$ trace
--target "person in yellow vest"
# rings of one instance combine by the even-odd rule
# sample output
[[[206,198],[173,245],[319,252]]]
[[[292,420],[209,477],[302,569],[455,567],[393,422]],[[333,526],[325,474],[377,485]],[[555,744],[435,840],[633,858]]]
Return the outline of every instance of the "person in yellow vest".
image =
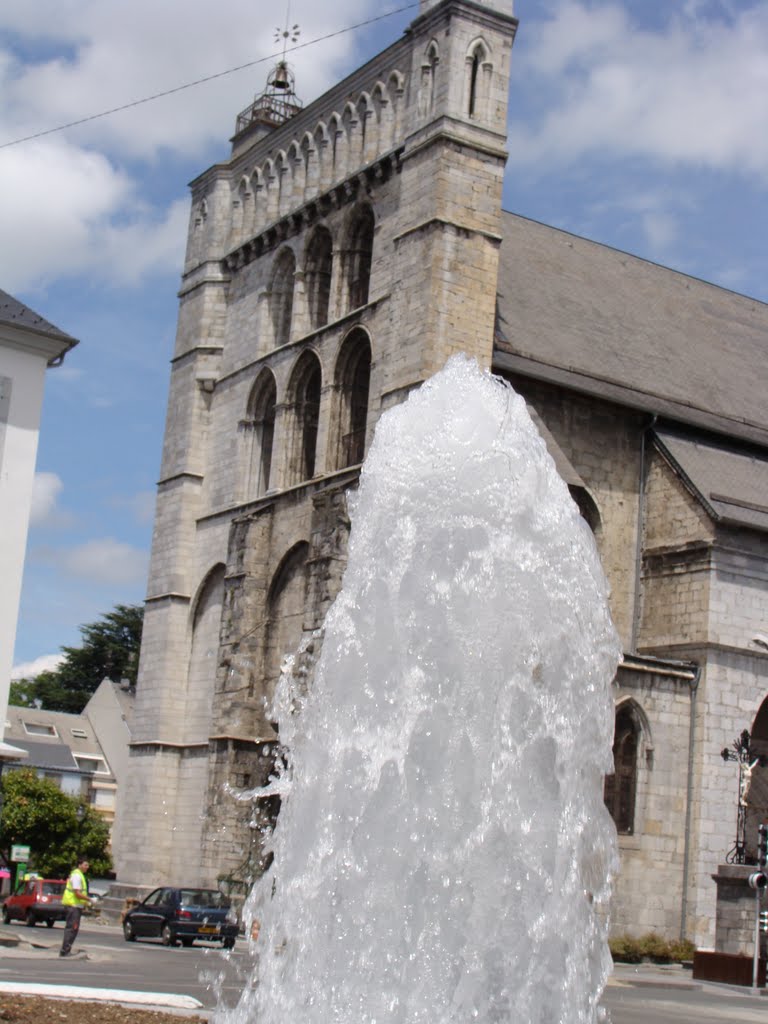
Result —
[[[59,956],[69,956],[78,933],[83,909],[91,904],[85,873],[89,867],[89,861],[84,857],[78,857],[77,866],[68,877],[62,899],[62,905],[68,909],[62,945]]]

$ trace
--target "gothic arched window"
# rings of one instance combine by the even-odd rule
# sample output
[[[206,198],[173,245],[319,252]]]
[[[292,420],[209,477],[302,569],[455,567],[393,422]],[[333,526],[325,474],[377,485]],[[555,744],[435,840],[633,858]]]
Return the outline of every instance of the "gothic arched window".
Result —
[[[219,563],[211,569],[200,586],[193,608],[191,620],[191,645],[187,679],[187,691],[184,703],[186,729],[185,740],[206,740],[210,732],[211,712],[218,663],[220,626],[224,596],[225,565]]]
[[[604,788],[604,800],[614,820],[617,830],[621,834],[634,834],[634,824],[640,730],[636,715],[630,703],[623,703],[616,712],[613,752],[615,773],[606,777]]]
[[[302,636],[307,587],[307,566],[308,544],[301,542],[287,553],[272,580],[267,597],[264,676],[267,701],[271,701],[285,655],[297,650]]]
[[[491,66],[489,62],[489,53],[483,42],[478,40],[470,49],[467,54],[466,87],[467,107],[466,108],[468,117],[475,119],[485,116],[490,84]]]
[[[287,344],[290,339],[291,324],[293,309],[294,281],[296,266],[295,256],[292,250],[285,248],[278,254],[273,271],[270,292],[269,308],[272,323],[274,344],[277,347]]]
[[[274,378],[270,370],[263,370],[252,390],[248,404],[247,417],[244,424],[246,429],[247,461],[246,500],[262,495],[269,489],[271,473],[276,409],[276,387]]]
[[[371,369],[371,347],[367,333],[361,329],[355,329],[345,340],[338,359],[336,370],[338,448],[337,467],[342,468],[362,463],[364,457]]]
[[[347,303],[348,309],[355,309],[368,303],[371,271],[374,228],[375,223],[372,208],[368,205],[364,205],[356,213],[350,227],[347,238],[346,257],[346,271]]]
[[[313,352],[306,351],[300,358],[293,373],[289,393],[289,400],[292,406],[292,439],[289,472],[289,483],[293,484],[313,478],[315,472],[316,450],[319,419],[321,384],[321,370],[319,360]]]
[[[328,321],[332,265],[332,239],[328,228],[319,226],[314,231],[307,247],[305,266],[305,277],[310,323],[310,329],[314,330],[325,325]]]

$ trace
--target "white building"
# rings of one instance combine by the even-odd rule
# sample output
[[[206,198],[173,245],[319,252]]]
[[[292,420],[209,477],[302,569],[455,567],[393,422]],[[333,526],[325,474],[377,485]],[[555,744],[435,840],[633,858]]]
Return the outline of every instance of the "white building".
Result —
[[[45,373],[47,367],[60,365],[66,353],[78,342],[8,294],[0,290],[0,581],[0,720],[0,757],[18,757],[18,751],[4,751],[3,740],[27,536],[29,522]]]

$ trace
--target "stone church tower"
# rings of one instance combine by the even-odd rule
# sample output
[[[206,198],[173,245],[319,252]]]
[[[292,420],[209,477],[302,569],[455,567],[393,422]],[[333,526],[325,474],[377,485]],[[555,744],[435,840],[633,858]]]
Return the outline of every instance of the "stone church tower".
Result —
[[[230,158],[195,179],[158,497],[128,785],[119,797],[115,850],[120,881],[140,885],[205,882],[242,891],[263,865],[263,835],[280,809],[262,790],[279,753],[269,707],[283,658],[303,646],[309,668],[315,634],[340,587],[349,533],[347,503],[381,412],[407,396],[460,349],[508,380],[524,398],[561,475],[591,529],[611,588],[611,611],[625,651],[616,679],[615,774],[606,780],[605,799],[617,825],[621,863],[612,901],[615,931],[662,933],[740,953],[743,938],[717,939],[715,875],[745,889],[749,865],[733,865],[736,821],[747,821],[746,854],[753,858],[757,824],[768,810],[768,305],[501,209],[510,54],[517,26],[509,0],[424,0],[403,37],[303,110],[295,96],[289,67],[277,64],[262,95],[238,116]],[[746,799],[723,753],[746,728],[765,764],[755,768]]]
[[[422,0],[418,16],[400,40],[303,110],[293,94],[290,68],[279,63],[262,95],[238,117],[230,160],[211,167],[192,183],[192,206],[162,460],[132,743],[130,781],[123,796],[116,847],[120,880],[145,885],[173,879],[244,887],[262,865],[261,832],[278,811],[271,799],[238,802],[229,789],[256,789],[266,783],[276,755],[276,735],[267,710],[283,658],[318,628],[341,583],[349,524],[345,506],[379,416],[462,350],[491,366],[494,336],[510,54],[516,28],[509,0]]]

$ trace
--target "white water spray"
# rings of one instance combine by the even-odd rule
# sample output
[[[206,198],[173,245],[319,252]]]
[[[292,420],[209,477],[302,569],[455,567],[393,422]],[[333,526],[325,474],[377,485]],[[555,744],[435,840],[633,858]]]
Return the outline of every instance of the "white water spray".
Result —
[[[603,921],[611,873],[616,867],[615,830],[602,801],[602,776],[611,769],[613,714],[610,686],[621,653],[607,607],[606,586],[595,545],[519,396],[464,357],[454,357],[445,369],[379,422],[355,503],[344,585],[326,620],[324,644],[311,690],[297,699],[296,684],[287,675],[278,690],[277,715],[292,767],[275,785],[285,797],[273,840],[274,864],[251,895],[249,911],[260,919],[258,982],[219,1020],[271,1024],[591,1024],[610,966]]]

